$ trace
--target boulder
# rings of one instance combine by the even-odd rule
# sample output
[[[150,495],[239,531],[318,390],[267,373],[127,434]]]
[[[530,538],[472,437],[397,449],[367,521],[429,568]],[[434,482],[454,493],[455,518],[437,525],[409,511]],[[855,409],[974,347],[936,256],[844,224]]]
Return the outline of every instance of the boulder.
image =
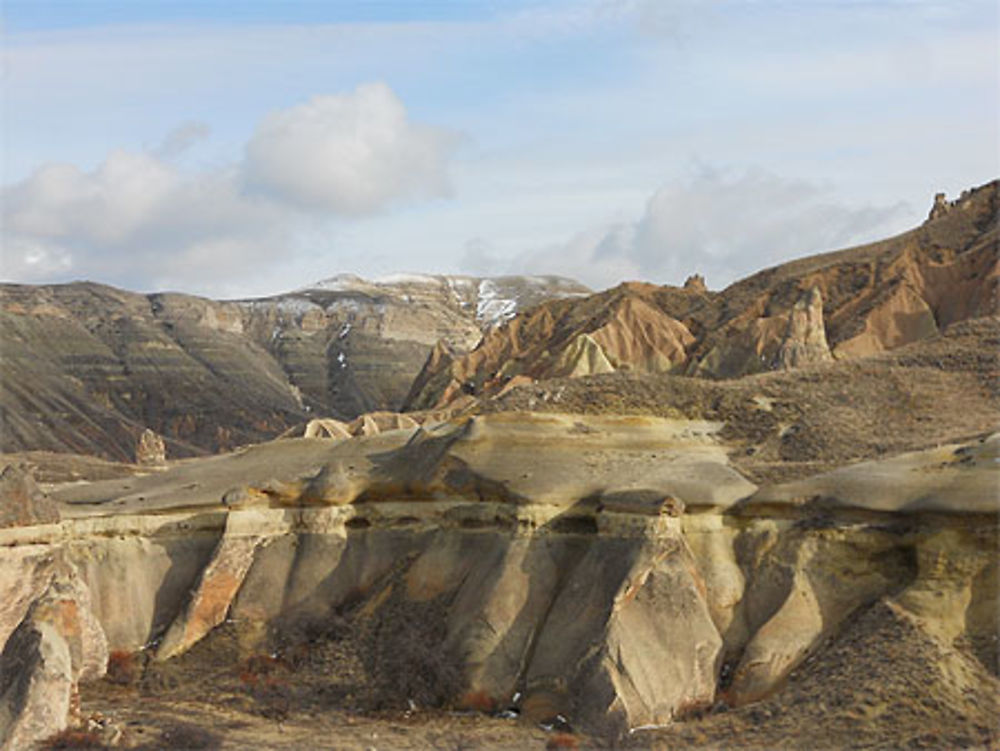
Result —
[[[82,680],[94,680],[105,674],[109,653],[104,631],[94,615],[89,591],[73,564],[60,560],[47,590],[34,602],[19,625],[6,641],[0,660],[0,749],[7,751],[31,747],[35,743],[63,729],[72,721],[78,719],[79,705],[78,683]]]
[[[57,505],[39,489],[29,468],[24,464],[13,464],[5,467],[0,474],[0,527],[27,526],[38,524],[58,523],[60,516]]]
[[[141,434],[136,445],[135,460],[137,464],[147,466],[163,466],[166,462],[166,448],[163,438],[152,430],[147,428]]]

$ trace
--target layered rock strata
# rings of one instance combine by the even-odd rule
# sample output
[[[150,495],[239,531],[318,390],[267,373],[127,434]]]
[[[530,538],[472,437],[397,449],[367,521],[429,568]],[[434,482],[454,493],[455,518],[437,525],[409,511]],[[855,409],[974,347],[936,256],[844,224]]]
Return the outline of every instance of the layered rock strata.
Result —
[[[510,277],[488,278],[404,275],[374,282],[344,275],[274,297],[237,301],[218,301],[175,293],[138,294],[88,282],[46,286],[0,284],[0,422],[0,451],[45,450],[87,454],[131,462],[137,441],[147,428],[164,438],[169,456],[180,457],[227,450],[271,438],[316,416],[349,420],[368,412],[398,409],[434,344],[440,340],[461,353],[476,345],[485,330],[549,298],[586,295],[589,289],[562,277]]]
[[[910,454],[782,485],[754,487],[730,466],[715,423],[631,417],[501,414],[347,439],[290,439],[175,466],[161,473],[64,487],[53,494],[62,503],[63,521],[0,530],[0,642],[6,643],[0,688],[8,707],[0,737],[35,739],[64,724],[78,682],[99,674],[108,651],[143,653],[165,665],[212,641],[221,628],[235,630],[246,656],[299,648],[303,637],[345,619],[369,634],[357,647],[374,684],[391,665],[393,687],[426,702],[413,676],[423,675],[436,689],[435,701],[484,710],[512,707],[538,722],[561,716],[575,726],[612,737],[639,726],[659,725],[719,702],[735,706],[773,695],[793,669],[873,604],[883,602],[910,614],[935,640],[971,644],[978,659],[996,676],[997,437]]]

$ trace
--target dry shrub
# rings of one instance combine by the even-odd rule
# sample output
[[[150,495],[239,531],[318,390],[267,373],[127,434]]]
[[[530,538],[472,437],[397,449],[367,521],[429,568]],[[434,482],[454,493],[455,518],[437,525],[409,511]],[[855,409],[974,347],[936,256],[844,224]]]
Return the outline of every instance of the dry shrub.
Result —
[[[284,721],[288,716],[292,706],[293,691],[289,683],[282,679],[271,676],[265,676],[262,680],[251,688],[251,694],[256,704],[253,710],[256,714],[278,721]]]
[[[371,683],[373,709],[407,708],[409,700],[423,707],[439,707],[449,705],[461,693],[463,680],[460,660],[443,648],[446,631],[446,612],[444,604],[438,600],[414,603],[395,591],[365,625],[363,662]]]
[[[680,703],[674,713],[674,717],[679,720],[696,720],[701,718],[711,711],[713,704],[702,700],[687,700]],[[725,692],[721,692],[720,697],[723,701],[727,698]]]
[[[495,711],[497,707],[497,702],[484,691],[480,690],[467,692],[463,694],[457,705],[463,709],[468,709],[486,713]]]
[[[140,672],[137,654],[122,650],[115,650],[110,653],[107,666],[107,679],[113,683],[123,685],[131,685],[138,680]]]
[[[293,691],[291,685],[282,675],[289,673],[290,667],[280,658],[265,654],[257,654],[249,657],[243,664],[239,673],[239,680],[256,703],[254,711],[258,714],[278,720],[286,719],[291,707]]]
[[[178,724],[164,729],[161,733],[160,744],[156,748],[165,749],[183,749],[187,751],[210,751],[221,748],[222,742],[221,737],[201,727],[185,724]]]
[[[579,742],[576,736],[568,733],[557,733],[549,738],[545,747],[547,751],[555,751],[559,749],[572,749],[574,750],[579,748]]]
[[[98,732],[76,728],[68,728],[49,737],[41,743],[40,748],[44,751],[54,751],[62,749],[108,749]]]
[[[239,674],[239,679],[244,686],[253,687],[273,681],[273,674],[279,671],[288,670],[287,666],[278,658],[267,654],[255,654],[245,660]]]

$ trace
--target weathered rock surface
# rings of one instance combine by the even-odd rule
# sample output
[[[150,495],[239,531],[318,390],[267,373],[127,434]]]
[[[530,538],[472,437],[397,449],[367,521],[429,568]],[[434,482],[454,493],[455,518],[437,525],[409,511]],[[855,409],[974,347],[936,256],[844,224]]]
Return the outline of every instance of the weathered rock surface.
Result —
[[[74,720],[79,689],[107,699],[93,681],[111,661],[154,704],[169,692],[190,701],[245,703],[275,720],[336,706],[404,709],[432,706],[506,712],[611,738],[770,748],[801,739],[822,746],[818,729],[790,729],[793,715],[868,745],[992,746],[998,744],[1000,436],[996,435],[1000,335],[994,309],[997,280],[996,183],[942,204],[923,227],[883,243],[785,264],[713,294],[695,279],[683,289],[630,284],[587,298],[550,301],[498,325],[513,307],[473,285],[412,277],[379,284],[337,279],[259,308],[160,295],[153,306],[115,324],[145,332],[142,358],[131,339],[102,334],[151,385],[165,367],[161,350],[234,370],[255,387],[234,397],[259,419],[282,398],[300,406],[277,419],[295,436],[219,455],[147,468],[42,462],[47,497],[16,472],[0,483],[0,507],[13,522],[0,530],[0,744],[26,746]],[[392,341],[419,341],[386,286],[430,306],[446,286],[488,333],[470,354],[459,341],[419,340],[430,356],[408,399],[416,406],[448,406],[411,414],[369,409],[350,422],[309,414],[310,394],[342,380],[286,380],[289,372],[313,373],[314,340],[330,369]],[[295,356],[276,360],[268,342],[285,315],[299,316]],[[108,424],[59,403],[96,441]],[[117,434],[130,452],[147,421],[137,413]],[[185,427],[191,437],[230,429],[208,420]],[[54,304],[12,312],[15,316],[64,316]],[[197,366],[180,359],[178,382],[199,383]],[[684,718],[699,717],[698,727],[732,732],[698,738]],[[166,431],[171,454],[195,448]],[[81,371],[109,364],[78,352]],[[156,346],[169,320],[176,345]],[[256,342],[236,356],[230,345],[244,336]],[[91,469],[107,479],[80,482]],[[358,350],[343,349],[356,329]],[[103,331],[92,319],[80,330]]]
[[[41,563],[46,583],[30,605],[17,626],[6,636],[10,621],[2,624],[5,637],[3,650],[0,656],[0,747],[6,751],[29,747],[66,726],[79,712],[79,682],[100,678],[105,672],[109,655],[104,632],[95,615],[88,588],[73,565],[67,562],[63,550],[55,550]]]
[[[338,421],[331,418],[322,418],[310,420],[301,431],[296,427],[285,433],[282,437],[291,437],[300,433],[304,437],[349,438],[355,436],[370,436],[387,431],[416,428],[424,424],[435,424],[451,418],[459,411],[454,408],[446,410],[403,413],[382,411],[364,414],[349,422]]]
[[[40,490],[28,466],[23,463],[5,465],[0,474],[0,527],[31,525],[59,522],[59,514],[57,506]]]
[[[145,429],[140,435],[136,448],[136,464],[147,466],[160,466],[166,463],[166,450],[163,438],[151,430]]]
[[[818,287],[812,287],[796,302],[789,315],[788,328],[777,354],[777,360],[779,368],[788,369],[829,362],[833,360],[826,338],[823,316],[823,299]]]
[[[639,726],[662,725],[724,699],[730,706],[759,701],[778,691],[790,674],[875,603],[890,601],[941,643],[971,643],[984,670],[995,672],[997,544],[997,437],[931,449],[786,484],[757,488],[732,470],[718,423],[653,418],[547,414],[496,414],[345,439],[289,439],[175,466],[155,474],[64,486],[53,493],[65,508],[61,524],[0,529],[0,633],[12,654],[29,654],[54,677],[45,692],[62,697],[95,669],[99,629],[108,649],[132,652],[147,646],[160,665],[169,666],[191,651],[208,655],[226,630],[237,633],[240,658],[318,649],[331,624],[349,623],[365,678],[383,702],[443,703],[480,709],[513,707],[538,722],[562,715],[574,726],[613,736]],[[53,597],[91,615],[68,628],[67,607],[50,607]],[[55,639],[36,623],[62,623]],[[63,717],[62,698],[48,703]],[[59,718],[44,716],[49,733]],[[20,708],[6,727],[26,716]],[[239,503],[225,503],[239,487]]]
[[[445,407],[462,394],[492,395],[500,392],[516,379],[540,380],[569,376],[574,377],[625,370],[664,373],[678,369],[687,362],[686,350],[696,339],[686,325],[665,312],[657,302],[658,288],[648,284],[630,283],[584,299],[566,299],[544,304],[490,332],[472,352],[460,357],[441,351],[434,352],[414,382],[405,404],[406,409],[432,409]],[[696,290],[676,292],[683,298],[700,301],[704,294]]]

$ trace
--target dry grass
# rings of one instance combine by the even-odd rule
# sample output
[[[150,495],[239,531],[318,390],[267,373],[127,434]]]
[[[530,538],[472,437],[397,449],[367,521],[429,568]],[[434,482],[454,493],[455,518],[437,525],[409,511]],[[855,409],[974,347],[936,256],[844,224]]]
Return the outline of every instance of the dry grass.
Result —
[[[645,749],[784,748],[996,748],[1000,740],[997,718],[1000,711],[1000,683],[962,645],[945,646],[924,631],[914,619],[885,602],[877,603],[851,620],[841,632],[792,672],[785,687],[771,698],[741,708],[720,711],[678,723],[666,729],[633,734],[628,746]],[[961,664],[960,671],[950,671],[944,666]]]
[[[733,447],[732,462],[752,480],[759,483],[802,477],[843,464],[918,449],[994,431],[1000,423],[1000,318],[982,318],[953,325],[944,335],[872,357],[799,370],[766,373],[730,381],[710,381],[682,376],[614,374],[555,380],[517,388],[500,398],[484,402],[477,408],[483,412],[510,411],[569,412],[599,414],[638,414],[724,421],[723,438]]]

